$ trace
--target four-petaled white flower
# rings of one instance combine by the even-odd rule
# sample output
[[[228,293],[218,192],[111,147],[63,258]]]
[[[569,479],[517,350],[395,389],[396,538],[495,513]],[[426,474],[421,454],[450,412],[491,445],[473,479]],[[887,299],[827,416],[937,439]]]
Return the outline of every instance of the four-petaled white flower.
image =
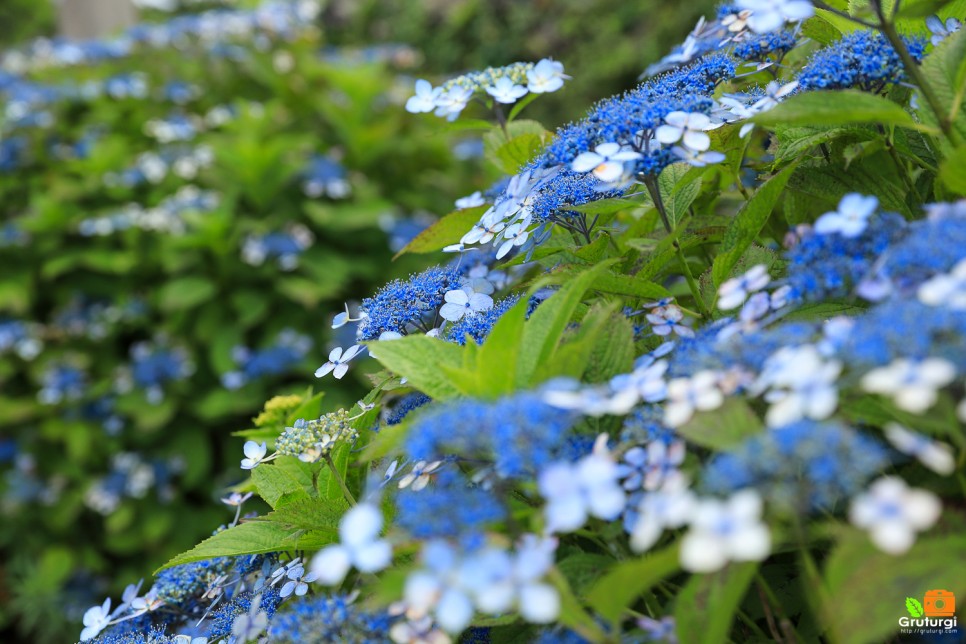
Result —
[[[84,627],[80,636],[80,641],[84,642],[92,639],[98,635],[108,625],[111,620],[110,613],[111,599],[107,598],[102,605],[89,608],[85,613],[83,617],[83,623]]]
[[[512,224],[505,229],[503,233],[503,242],[496,252],[495,259],[501,259],[505,256],[515,247],[523,246],[528,241],[531,230],[526,230],[530,220],[526,220]]]
[[[832,234],[837,233],[847,238],[853,238],[862,234],[866,228],[869,219],[878,207],[878,199],[873,196],[866,196],[856,193],[851,193],[844,196],[840,202],[837,210],[824,214],[817,219],[814,225],[815,232],[822,234]]]
[[[250,440],[245,442],[243,448],[246,458],[242,459],[241,464],[242,469],[250,470],[253,469],[266,460],[267,446],[266,442],[259,443]]]
[[[433,111],[437,106],[437,100],[442,92],[442,88],[433,88],[429,82],[420,78],[415,84],[415,95],[408,99],[405,107],[408,112],[413,113],[423,113]]]
[[[386,568],[391,562],[392,550],[388,541],[378,538],[383,524],[382,512],[375,506],[368,503],[361,503],[348,511],[341,519],[339,529],[340,543],[328,546],[316,554],[311,563],[311,572],[315,574],[319,582],[328,585],[336,585],[341,583],[352,566],[364,573],[372,573]]]
[[[689,531],[682,540],[680,556],[682,567],[691,572],[705,573],[719,570],[729,561],[761,561],[770,554],[771,540],[767,527],[761,522],[762,502],[758,492],[749,489],[738,492],[726,501],[707,499],[697,501],[692,509]]]
[[[619,143],[604,143],[597,146],[593,152],[583,152],[576,157],[571,164],[571,169],[578,173],[592,172],[595,177],[604,182],[610,183],[618,180],[623,176],[625,162],[641,158],[641,154],[632,150],[622,148]]]
[[[925,490],[911,488],[899,477],[887,476],[876,480],[866,492],[854,497],[849,512],[850,521],[858,527],[868,530],[873,543],[884,552],[895,555],[903,554],[914,544],[916,533],[927,530],[939,519],[942,505],[936,496]]]
[[[681,111],[674,111],[667,114],[664,119],[665,123],[655,130],[655,139],[666,146],[681,141],[684,148],[696,152],[703,152],[709,149],[711,141],[706,131],[715,127],[712,123],[710,117],[702,113],[689,113]]]
[[[663,307],[659,307],[655,309],[650,313],[646,315],[646,319],[651,323],[653,332],[659,336],[669,336],[672,332],[681,337],[694,337],[694,331],[689,327],[682,323],[684,319],[684,314],[678,306],[672,304]]]
[[[318,576],[315,572],[306,573],[303,565],[300,563],[289,568],[286,573],[287,581],[281,588],[279,595],[283,599],[293,594],[297,596],[304,596],[308,590],[308,583],[314,582]]]
[[[717,385],[719,377],[717,373],[707,370],[695,373],[691,378],[676,378],[671,380],[668,385],[667,392],[668,401],[664,411],[664,422],[671,427],[678,427],[686,423],[697,410],[705,411],[718,408],[723,404],[724,397]]]
[[[449,122],[455,120],[467,105],[473,94],[471,89],[455,86],[437,96],[435,103],[436,107],[435,116],[446,117]]]
[[[447,291],[444,296],[444,303],[440,309],[440,316],[446,320],[456,322],[468,314],[490,309],[493,305],[493,300],[489,295],[477,292],[467,286],[461,289]]]
[[[955,470],[956,465],[954,455],[951,446],[942,442],[934,441],[920,434],[911,431],[897,423],[887,423],[884,428],[885,436],[898,451],[916,458],[925,465],[937,473],[944,475],[951,475]]]
[[[485,244],[489,242],[506,227],[506,223],[502,219],[489,223],[482,221],[474,225],[461,239],[461,244],[471,244],[478,243]]]
[[[398,484],[399,489],[403,489],[411,486],[412,491],[419,491],[425,488],[431,480],[433,474],[443,463],[443,461],[435,461],[431,462],[423,461],[419,461],[413,465],[410,472],[401,478]]]
[[[952,382],[956,374],[956,368],[952,363],[942,358],[928,358],[916,361],[900,357],[887,366],[875,369],[865,374],[860,382],[865,391],[891,396],[898,408],[915,413],[921,413],[927,410],[937,401],[938,389]]]
[[[594,452],[574,463],[562,462],[553,463],[538,475],[538,487],[547,504],[544,510],[547,532],[571,532],[583,526],[590,516],[612,521],[623,511],[626,501],[626,495],[618,481],[622,473],[606,449],[606,434],[604,440],[598,439]]]
[[[766,287],[771,280],[765,265],[760,264],[754,266],[741,276],[727,280],[719,287],[717,305],[720,310],[731,310],[741,306],[749,295]]]
[[[564,74],[564,67],[562,63],[549,59],[543,59],[527,72],[527,91],[534,93],[544,93],[555,92],[563,86],[565,80],[571,78]]]
[[[966,260],[960,260],[948,274],[939,274],[922,283],[919,287],[917,294],[919,301],[928,306],[945,307],[959,311],[966,311]]]
[[[363,351],[364,347],[358,345],[354,345],[344,351],[340,346],[333,349],[328,356],[329,360],[315,371],[315,377],[320,378],[332,373],[336,379],[341,379],[348,372],[348,363]]]
[[[814,8],[810,0],[737,0],[736,5],[739,9],[749,11],[746,21],[749,28],[754,32],[759,34],[775,32],[782,28],[786,22],[800,22],[814,15]]]
[[[510,78],[504,76],[496,80],[493,85],[486,88],[486,91],[497,103],[510,104],[528,93],[527,88],[514,83]]]

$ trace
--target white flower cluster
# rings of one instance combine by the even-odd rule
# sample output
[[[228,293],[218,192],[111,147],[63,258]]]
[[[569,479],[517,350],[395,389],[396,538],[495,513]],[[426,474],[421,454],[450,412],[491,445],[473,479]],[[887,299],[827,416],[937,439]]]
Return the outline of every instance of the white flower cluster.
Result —
[[[435,88],[428,81],[421,79],[415,82],[415,95],[407,99],[406,110],[412,113],[434,112],[436,116],[444,117],[451,121],[455,120],[476,94],[484,93],[500,104],[512,104],[529,93],[537,94],[554,92],[561,88],[568,76],[564,74],[563,63],[550,59],[544,59],[536,63],[517,63],[499,68],[490,68],[455,78]]]

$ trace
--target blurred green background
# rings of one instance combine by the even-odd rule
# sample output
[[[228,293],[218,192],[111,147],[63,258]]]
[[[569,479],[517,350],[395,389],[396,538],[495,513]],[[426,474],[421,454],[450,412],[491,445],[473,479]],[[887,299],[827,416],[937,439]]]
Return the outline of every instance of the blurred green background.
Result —
[[[406,114],[402,106],[418,76],[436,81],[473,69],[550,56],[563,61],[573,81],[526,110],[550,127],[581,116],[596,100],[632,86],[643,69],[681,40],[711,3],[676,5],[651,0],[449,1],[335,0],[323,3],[314,28],[283,38],[269,30],[202,46],[190,37],[104,61],[27,66],[0,82],[5,118],[0,134],[0,642],[73,642],[82,610],[140,578],[232,517],[216,500],[240,477],[241,440],[230,433],[247,428],[267,397],[314,386],[313,372],[332,346],[352,343],[328,326],[344,301],[359,300],[393,277],[421,268],[421,259],[409,257],[385,271],[393,252],[428,222],[452,209],[452,201],[499,178],[479,163],[472,133],[449,130],[435,116]],[[0,1],[0,48],[8,49],[56,32],[55,6],[40,0]],[[326,409],[351,404],[365,389],[365,369],[355,369],[343,382],[326,381]],[[37,88],[75,88],[74,94],[49,101]],[[145,20],[170,21],[167,13],[144,11]],[[217,5],[190,3],[184,15]]]

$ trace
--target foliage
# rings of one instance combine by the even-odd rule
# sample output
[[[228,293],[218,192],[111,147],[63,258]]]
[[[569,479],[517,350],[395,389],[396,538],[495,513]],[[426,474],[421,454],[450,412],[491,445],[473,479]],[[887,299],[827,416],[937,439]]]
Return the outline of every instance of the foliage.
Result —
[[[409,257],[386,272],[392,254],[426,224],[424,210],[445,211],[465,177],[477,173],[472,162],[452,169],[451,139],[407,118],[397,104],[402,91],[388,51],[374,50],[366,61],[353,52],[318,55],[319,35],[311,20],[278,4],[220,14],[223,32],[198,34],[214,14],[195,14],[132,31],[130,39],[80,44],[43,42],[6,54],[0,82],[5,117],[0,138],[0,396],[0,596],[0,639],[13,639],[15,630],[32,641],[65,641],[65,623],[79,620],[93,596],[110,591],[112,583],[159,565],[212,531],[208,504],[214,487],[237,482],[238,475],[225,476],[225,450],[270,393],[305,392],[304,372],[336,341],[326,313],[396,271],[403,275],[423,262]],[[358,379],[348,378],[342,387],[327,388],[327,400],[346,405],[362,392]],[[410,165],[441,173],[437,179],[401,174]]]
[[[119,606],[95,605],[84,614],[83,642],[144,641],[150,628],[206,641],[370,641],[881,641],[904,629],[958,627],[928,614],[966,587],[963,499],[966,411],[966,199],[952,169],[964,149],[965,32],[956,30],[963,2],[929,5],[940,16],[922,22],[920,6],[739,1],[699,24],[683,44],[649,67],[647,81],[594,105],[584,118],[551,133],[519,116],[523,106],[569,82],[562,63],[548,59],[476,71],[436,83],[420,80],[404,109],[447,118],[440,128],[482,130],[485,159],[505,178],[463,199],[409,247],[412,252],[446,251],[439,265],[390,282],[335,316],[334,327],[356,329],[316,372],[327,395],[271,399],[238,454],[251,477],[227,501],[239,511],[210,538],[164,564],[146,595],[132,586]],[[378,362],[369,394],[352,405],[329,396],[327,384]],[[259,496],[272,511],[240,516],[249,494]]]

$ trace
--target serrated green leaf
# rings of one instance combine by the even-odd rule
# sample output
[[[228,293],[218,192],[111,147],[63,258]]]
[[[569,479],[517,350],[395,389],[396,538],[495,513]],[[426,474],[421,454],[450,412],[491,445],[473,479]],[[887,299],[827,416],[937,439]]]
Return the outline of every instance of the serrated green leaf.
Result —
[[[879,96],[858,90],[843,90],[806,92],[789,97],[774,108],[753,117],[752,122],[768,126],[783,124],[787,125],[828,126],[867,123],[898,126],[916,130],[922,127],[914,121],[911,115],[899,105]]]
[[[268,464],[262,464],[252,470],[251,475],[259,496],[274,509],[283,497],[292,500],[312,497],[313,489],[312,470],[318,466],[305,463],[293,456],[283,456]]]
[[[192,549],[171,559],[158,570],[162,570],[179,565],[221,557],[268,553],[286,550],[284,542],[293,536],[293,531],[273,522],[255,521],[242,523],[218,533],[203,541]]]
[[[796,166],[791,165],[767,181],[736,214],[725,233],[718,256],[714,260],[712,271],[714,286],[719,286],[731,276],[731,272],[744,252],[758,236],[778,202],[790,177]]]
[[[449,245],[457,243],[480,219],[483,213],[487,210],[488,206],[481,206],[454,211],[444,216],[421,232],[394,256],[395,259],[406,253],[428,253],[438,251]]]
[[[443,371],[442,366],[457,368],[461,367],[463,354],[460,346],[435,338],[419,335],[404,337],[396,340],[372,342],[367,343],[370,355],[395,374],[407,378],[411,385],[435,399],[444,400],[455,397],[460,393]]]
[[[573,278],[539,306],[531,316],[524,328],[517,365],[517,382],[524,385],[533,385],[532,379],[539,366],[547,362],[551,354],[559,343],[565,329],[571,321],[584,294],[594,281],[612,264],[614,260],[607,260]]]

